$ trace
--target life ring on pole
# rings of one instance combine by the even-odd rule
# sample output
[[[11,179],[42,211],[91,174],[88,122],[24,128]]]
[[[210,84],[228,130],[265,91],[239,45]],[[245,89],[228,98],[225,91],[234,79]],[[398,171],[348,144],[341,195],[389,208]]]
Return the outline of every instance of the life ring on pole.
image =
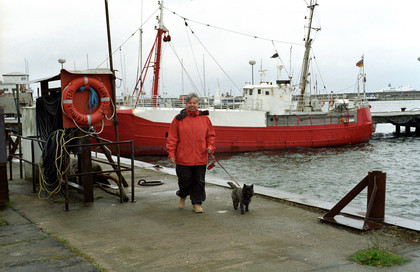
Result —
[[[331,97],[329,101],[329,107],[333,107],[335,102],[333,97]]]
[[[111,100],[110,93],[106,87],[98,78],[86,76],[78,77],[72,80],[64,89],[62,95],[62,108],[66,116],[72,119],[76,123],[82,125],[86,125],[90,126],[102,120],[103,116],[107,113],[109,109],[111,104]],[[90,90],[92,87],[99,97],[99,104],[87,114],[81,113],[75,106],[74,97],[79,88],[84,87],[84,90]]]

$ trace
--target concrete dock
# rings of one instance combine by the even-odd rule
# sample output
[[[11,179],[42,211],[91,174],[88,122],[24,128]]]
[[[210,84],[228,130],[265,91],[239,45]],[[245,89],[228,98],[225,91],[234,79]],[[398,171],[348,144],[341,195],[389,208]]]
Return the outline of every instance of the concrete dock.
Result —
[[[419,232],[388,225],[382,229],[362,232],[319,221],[318,217],[325,214],[325,210],[308,207],[283,200],[256,195],[250,205],[250,212],[243,215],[233,209],[229,188],[211,183],[213,177],[207,176],[207,200],[203,203],[204,214],[195,214],[189,202],[183,210],[177,207],[178,198],[174,195],[178,185],[176,175],[143,167],[135,167],[135,180],[144,179],[148,181],[160,180],[164,184],[159,186],[135,186],[135,202],[120,203],[118,197],[109,194],[98,188],[94,188],[94,203],[83,203],[83,196],[75,190],[71,190],[70,201],[70,211],[64,211],[63,196],[56,195],[48,199],[40,199],[36,193],[32,193],[32,182],[16,179],[9,181],[10,204],[0,211],[0,243],[0,271],[239,271],[420,271],[420,253]],[[349,260],[349,256],[356,252],[374,246],[378,246],[410,259],[409,263],[389,268],[374,268],[361,265]],[[126,188],[127,196],[131,188]]]
[[[418,109],[414,111],[405,111],[405,108],[404,111],[375,112],[372,113],[372,122],[375,130],[377,124],[389,123],[395,126],[395,132],[398,136],[402,133],[400,127],[405,127],[405,136],[412,136],[411,128],[414,128],[414,136],[420,136],[420,112]]]

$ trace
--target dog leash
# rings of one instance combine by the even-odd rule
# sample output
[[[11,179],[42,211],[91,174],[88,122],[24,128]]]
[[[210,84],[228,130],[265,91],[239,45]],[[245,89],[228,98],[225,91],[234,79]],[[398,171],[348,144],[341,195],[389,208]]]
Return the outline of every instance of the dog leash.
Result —
[[[214,161],[206,168],[209,170],[212,169],[215,165],[216,164],[214,162],[215,160],[219,165],[230,177],[239,187],[241,187],[240,185],[232,176],[222,165],[214,156],[212,153],[211,156],[212,157]]]

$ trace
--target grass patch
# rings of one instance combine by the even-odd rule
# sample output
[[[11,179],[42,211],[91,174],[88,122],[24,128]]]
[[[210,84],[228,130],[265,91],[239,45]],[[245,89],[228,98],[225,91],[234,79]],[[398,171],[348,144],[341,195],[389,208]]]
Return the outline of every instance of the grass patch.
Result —
[[[4,226],[8,225],[8,222],[4,219],[0,218],[0,226]]]
[[[64,203],[65,202],[65,198],[61,197],[58,198],[53,201],[56,203]]]
[[[364,250],[359,251],[350,257],[351,260],[356,262],[362,264],[370,266],[378,266],[389,267],[395,265],[401,265],[409,261],[409,259],[403,257],[392,253],[386,250],[380,248],[378,246]]]

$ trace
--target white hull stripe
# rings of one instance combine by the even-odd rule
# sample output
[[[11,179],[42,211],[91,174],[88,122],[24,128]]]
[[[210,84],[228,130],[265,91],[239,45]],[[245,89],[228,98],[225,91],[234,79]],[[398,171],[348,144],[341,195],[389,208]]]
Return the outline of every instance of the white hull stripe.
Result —
[[[63,100],[63,102],[61,103],[66,104],[72,104],[73,102],[73,100]]]

